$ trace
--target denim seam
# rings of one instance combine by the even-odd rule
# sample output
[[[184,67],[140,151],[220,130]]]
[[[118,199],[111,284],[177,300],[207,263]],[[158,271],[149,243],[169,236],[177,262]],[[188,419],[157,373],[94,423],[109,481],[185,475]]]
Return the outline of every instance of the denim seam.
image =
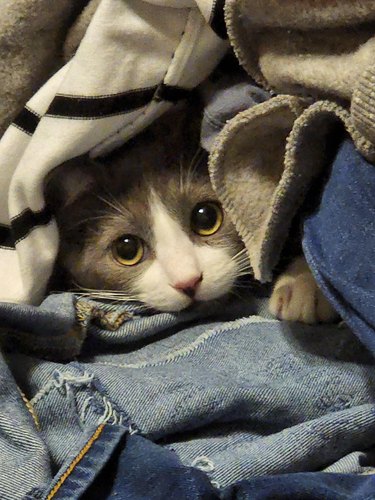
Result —
[[[233,322],[231,326],[226,325],[221,328],[212,329],[199,336],[196,340],[189,345],[172,353],[170,353],[152,363],[145,362],[132,364],[119,364],[111,362],[96,362],[97,365],[115,366],[121,368],[132,368],[136,369],[159,366],[159,365],[172,362],[189,355],[197,349],[208,340],[213,337],[222,333],[228,333],[242,326],[249,324],[254,324],[273,323],[277,320],[269,319],[255,320],[251,318],[242,318]]]
[[[90,449],[95,441],[99,438],[104,428],[104,424],[100,424],[97,428],[94,433],[81,450],[72,461],[69,466],[60,478],[56,484],[46,497],[46,500],[50,500],[54,497],[65,481],[71,474],[75,468],[87,453]]]
[[[25,394],[22,392],[20,388],[18,388],[19,391],[22,399],[25,404],[27,409],[31,415],[37,430],[40,431],[40,425],[38,417],[34,407],[31,403],[27,398]]]

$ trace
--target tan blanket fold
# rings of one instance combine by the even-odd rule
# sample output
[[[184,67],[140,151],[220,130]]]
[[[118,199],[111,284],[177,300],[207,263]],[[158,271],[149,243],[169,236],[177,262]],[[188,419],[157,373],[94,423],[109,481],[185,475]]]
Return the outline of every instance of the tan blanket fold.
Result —
[[[369,157],[375,157],[374,148],[356,130],[349,112],[337,104],[327,101],[319,101],[308,107],[306,100],[289,96],[278,96],[238,115],[227,124],[219,135],[210,159],[210,173],[214,188],[234,223],[246,246],[255,278],[262,282],[271,281],[272,271],[277,262],[288,233],[292,219],[301,204],[312,180],[326,168],[325,145],[330,131],[341,122],[362,152]]]
[[[357,81],[369,65],[375,65],[375,0],[348,0],[327,2],[311,0],[289,0],[281,2],[274,0],[259,1],[251,0],[228,0],[226,4],[226,20],[230,41],[241,63],[250,75],[262,85],[279,93],[327,98],[339,98],[350,100]]]
[[[265,0],[233,0],[237,4],[241,4],[242,10],[250,15],[251,22],[254,26],[277,27],[281,27],[293,29],[308,30],[312,28],[329,28],[341,26],[350,26],[361,23],[375,21],[375,0]]]
[[[0,27],[0,86],[1,90],[0,109],[0,136],[2,134],[27,101],[50,76],[63,64],[62,57],[62,47],[68,27],[85,4],[87,0],[2,0],[1,4]]]
[[[366,141],[375,144],[375,65],[367,68],[359,78],[354,90],[351,103],[351,114],[355,125],[359,133],[362,134]],[[364,153],[370,161],[375,162],[375,159],[372,155],[372,147],[369,153]]]
[[[321,0],[226,0],[225,16],[230,42],[242,66],[260,84],[276,93],[330,100],[319,101],[307,108],[293,121],[290,104],[297,101],[284,95],[246,112],[232,120],[222,131],[210,166],[214,185],[233,219],[247,246],[255,277],[262,281],[269,280],[287,234],[291,220],[312,180],[325,167],[324,150],[330,131],[338,121],[342,122],[358,148],[369,161],[375,161],[375,0],[333,0],[329,2]],[[232,172],[241,180],[236,187]]]

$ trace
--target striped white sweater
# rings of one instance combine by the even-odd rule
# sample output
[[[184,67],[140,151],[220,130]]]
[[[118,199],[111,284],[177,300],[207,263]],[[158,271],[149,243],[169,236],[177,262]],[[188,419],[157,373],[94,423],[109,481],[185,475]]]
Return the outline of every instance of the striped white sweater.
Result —
[[[66,160],[88,152],[93,156],[98,156],[118,146],[136,134],[164,112],[208,76],[227,49],[222,0],[102,0],[75,56],[33,96],[0,141],[0,301],[38,303],[43,299],[57,252],[59,238],[56,224],[45,203],[43,195],[43,182],[47,173]]]

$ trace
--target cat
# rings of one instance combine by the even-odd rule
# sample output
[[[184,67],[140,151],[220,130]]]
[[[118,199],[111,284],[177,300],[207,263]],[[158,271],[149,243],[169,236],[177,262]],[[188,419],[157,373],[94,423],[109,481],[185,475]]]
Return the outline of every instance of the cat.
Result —
[[[64,272],[67,282],[92,296],[120,300],[138,301],[156,311],[178,312],[196,303],[210,301],[226,296],[234,290],[240,277],[251,272],[244,246],[234,226],[225,213],[211,186],[207,168],[207,154],[195,146],[189,129],[184,129],[184,122],[170,119],[143,133],[101,162],[94,162],[85,157],[77,158],[54,170],[47,183],[46,198],[55,215],[60,235],[60,246],[57,262],[58,268]],[[303,257],[297,257],[277,279],[269,303],[270,312],[280,319],[309,323],[333,321],[338,317],[318,287]]]
[[[202,150],[190,161],[170,159],[163,148],[147,148],[147,141],[139,141],[134,145],[130,144],[108,160],[94,164],[86,158],[78,158],[55,171],[49,181],[47,199],[55,214],[60,236],[60,246],[57,263],[64,271],[69,281],[81,290],[90,292],[92,296],[122,300],[136,300],[157,311],[177,312],[195,303],[210,301],[224,296],[232,291],[238,278],[249,269],[243,245],[232,223],[226,215],[211,186],[207,168],[207,156]]]

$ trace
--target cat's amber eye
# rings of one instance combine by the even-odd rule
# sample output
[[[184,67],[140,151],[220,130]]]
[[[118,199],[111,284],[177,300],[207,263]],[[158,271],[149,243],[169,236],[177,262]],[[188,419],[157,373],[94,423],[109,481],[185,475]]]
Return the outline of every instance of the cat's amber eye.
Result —
[[[197,204],[192,211],[191,216],[191,227],[193,231],[197,234],[201,236],[209,236],[214,234],[218,231],[221,226],[223,222],[223,213],[221,207],[218,203],[209,201],[207,202],[202,202]]]
[[[143,243],[141,239],[133,235],[126,234],[120,237],[113,242],[112,248],[112,252],[114,257],[119,264],[126,266],[133,266],[137,264],[142,260],[144,253],[144,248]]]

